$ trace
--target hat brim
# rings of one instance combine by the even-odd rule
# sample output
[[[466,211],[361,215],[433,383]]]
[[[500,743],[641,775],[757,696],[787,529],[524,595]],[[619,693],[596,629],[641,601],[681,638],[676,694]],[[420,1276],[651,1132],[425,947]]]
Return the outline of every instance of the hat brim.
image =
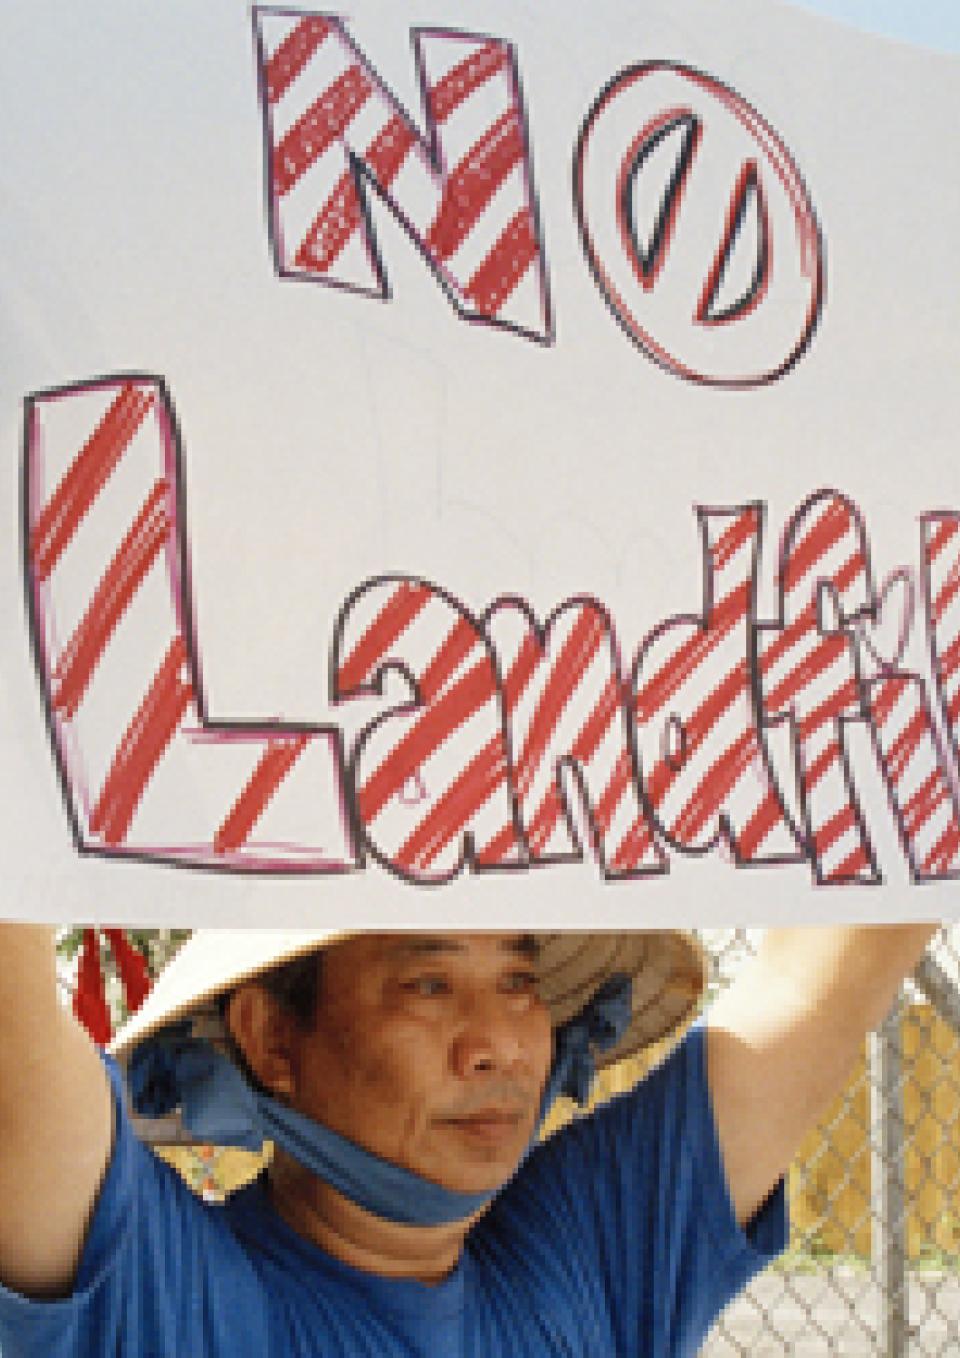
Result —
[[[220,996],[267,971],[310,953],[324,950],[352,936],[350,931],[320,930],[201,929],[196,930],[159,974],[142,1005],[118,1031],[109,1047],[110,1053],[124,1062],[139,1044],[167,1026],[182,1021],[207,1008]]]

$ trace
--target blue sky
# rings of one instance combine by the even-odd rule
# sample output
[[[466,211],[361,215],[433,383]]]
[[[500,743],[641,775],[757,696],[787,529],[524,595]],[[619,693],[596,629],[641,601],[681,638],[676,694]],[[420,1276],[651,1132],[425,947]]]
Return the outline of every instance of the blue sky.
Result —
[[[960,53],[960,3],[956,0],[791,0],[799,7],[817,12],[866,30],[948,52]]]

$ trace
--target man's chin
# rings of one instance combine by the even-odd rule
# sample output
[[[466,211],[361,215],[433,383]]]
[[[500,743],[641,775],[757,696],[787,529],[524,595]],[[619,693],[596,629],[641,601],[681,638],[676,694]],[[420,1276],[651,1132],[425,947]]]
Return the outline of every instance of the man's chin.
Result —
[[[496,1192],[512,1177],[519,1165],[528,1144],[527,1138],[513,1136],[507,1142],[456,1129],[452,1136],[453,1146],[444,1148],[447,1153],[434,1159],[430,1175],[445,1187],[454,1191],[470,1193]]]
[[[508,1182],[515,1172],[519,1163],[519,1156],[508,1166],[490,1164],[483,1167],[475,1167],[466,1172],[461,1168],[437,1181],[451,1191],[469,1194],[488,1194],[492,1197]]]

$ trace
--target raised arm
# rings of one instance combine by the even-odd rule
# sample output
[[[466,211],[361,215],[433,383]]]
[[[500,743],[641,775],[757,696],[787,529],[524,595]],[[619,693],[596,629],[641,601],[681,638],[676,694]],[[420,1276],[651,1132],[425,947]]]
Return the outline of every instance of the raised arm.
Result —
[[[0,924],[0,1283],[28,1296],[55,1296],[69,1292],[76,1271],[88,1222],[110,1155],[112,1140],[112,1102],[104,1068],[91,1041],[58,1000],[53,929],[39,926]]]
[[[915,968],[937,926],[914,925],[780,929],[767,932],[760,950],[710,1011],[708,1039],[709,1080],[727,1178],[738,1219],[744,1224],[755,1214],[791,1161],[804,1134],[845,1085],[867,1033],[884,1021],[903,978]]]

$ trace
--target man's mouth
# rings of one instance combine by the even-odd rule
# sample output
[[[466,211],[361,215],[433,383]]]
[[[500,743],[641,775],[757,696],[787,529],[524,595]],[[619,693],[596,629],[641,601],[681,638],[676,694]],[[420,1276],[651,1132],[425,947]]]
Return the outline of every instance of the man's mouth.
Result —
[[[442,1123],[469,1138],[480,1142],[492,1144],[513,1139],[522,1123],[524,1115],[517,1109],[484,1108],[476,1110],[470,1113],[441,1119]]]

